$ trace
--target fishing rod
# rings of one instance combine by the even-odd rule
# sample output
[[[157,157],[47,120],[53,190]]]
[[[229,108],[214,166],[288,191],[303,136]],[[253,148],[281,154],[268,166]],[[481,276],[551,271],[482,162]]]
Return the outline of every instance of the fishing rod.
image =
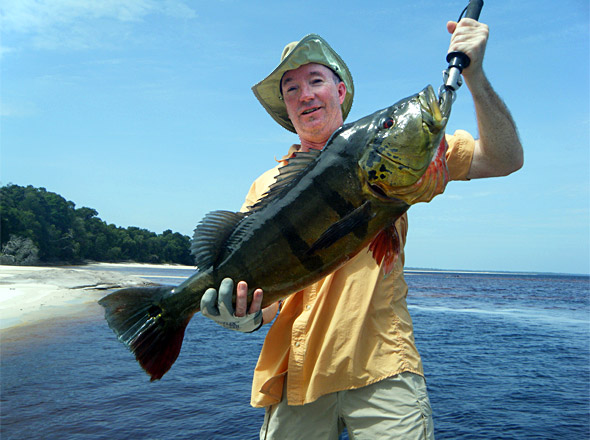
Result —
[[[447,54],[446,60],[448,64],[447,70],[443,71],[443,84],[439,90],[439,102],[442,114],[447,118],[450,113],[450,108],[456,97],[456,92],[463,83],[461,76],[462,71],[470,65],[470,59],[465,53],[458,51],[454,51]],[[483,6],[483,0],[470,0],[468,5],[462,12],[458,20],[458,22],[463,18],[470,18],[477,21]]]

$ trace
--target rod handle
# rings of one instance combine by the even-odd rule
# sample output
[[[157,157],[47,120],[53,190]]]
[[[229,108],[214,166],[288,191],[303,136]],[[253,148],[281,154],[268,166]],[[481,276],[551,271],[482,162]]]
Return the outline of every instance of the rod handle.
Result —
[[[449,69],[453,67],[458,69],[460,73],[461,72],[470,65],[470,59],[467,55],[462,52],[455,51],[447,54],[446,61],[449,63],[448,66]],[[460,16],[459,21],[464,17],[473,19],[477,21],[479,18],[483,4],[483,0],[470,0],[468,5]]]

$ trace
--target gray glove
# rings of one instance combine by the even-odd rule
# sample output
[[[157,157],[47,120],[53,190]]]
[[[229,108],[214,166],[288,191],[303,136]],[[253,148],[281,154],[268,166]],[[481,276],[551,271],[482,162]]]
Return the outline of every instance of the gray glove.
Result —
[[[257,313],[248,314],[242,317],[238,317],[234,316],[233,300],[234,284],[233,280],[229,278],[225,278],[221,283],[219,289],[219,296],[215,288],[209,288],[202,297],[200,307],[201,313],[212,320],[226,328],[246,333],[249,333],[259,329],[263,323],[262,311],[260,309]]]

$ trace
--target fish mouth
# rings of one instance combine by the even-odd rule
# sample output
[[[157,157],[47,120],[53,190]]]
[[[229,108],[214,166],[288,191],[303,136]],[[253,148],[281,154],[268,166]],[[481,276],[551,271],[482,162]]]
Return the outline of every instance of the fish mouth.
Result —
[[[400,200],[395,197],[390,196],[382,189],[380,185],[376,184],[367,184],[368,188],[372,195],[378,199],[384,201],[389,201]]]
[[[417,168],[413,168],[405,163],[400,161],[398,161],[388,156],[381,153],[382,152],[377,152],[380,158],[381,158],[394,165],[394,167],[401,170],[402,169],[413,174],[415,173],[419,173],[425,169],[428,165]]]
[[[422,119],[423,123],[431,133],[437,133],[446,126],[446,120],[443,116],[439,105],[439,101],[431,85],[424,90],[425,93],[419,95],[419,99],[421,108]]]

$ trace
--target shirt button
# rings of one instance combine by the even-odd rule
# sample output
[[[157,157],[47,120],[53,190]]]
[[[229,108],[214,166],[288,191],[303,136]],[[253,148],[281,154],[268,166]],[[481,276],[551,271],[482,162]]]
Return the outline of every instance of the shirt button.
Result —
[[[310,310],[311,308],[310,304],[309,306],[308,304],[306,307],[306,310]]]
[[[300,343],[299,342],[295,342],[294,346],[295,344],[295,347],[299,347],[300,345]]]

